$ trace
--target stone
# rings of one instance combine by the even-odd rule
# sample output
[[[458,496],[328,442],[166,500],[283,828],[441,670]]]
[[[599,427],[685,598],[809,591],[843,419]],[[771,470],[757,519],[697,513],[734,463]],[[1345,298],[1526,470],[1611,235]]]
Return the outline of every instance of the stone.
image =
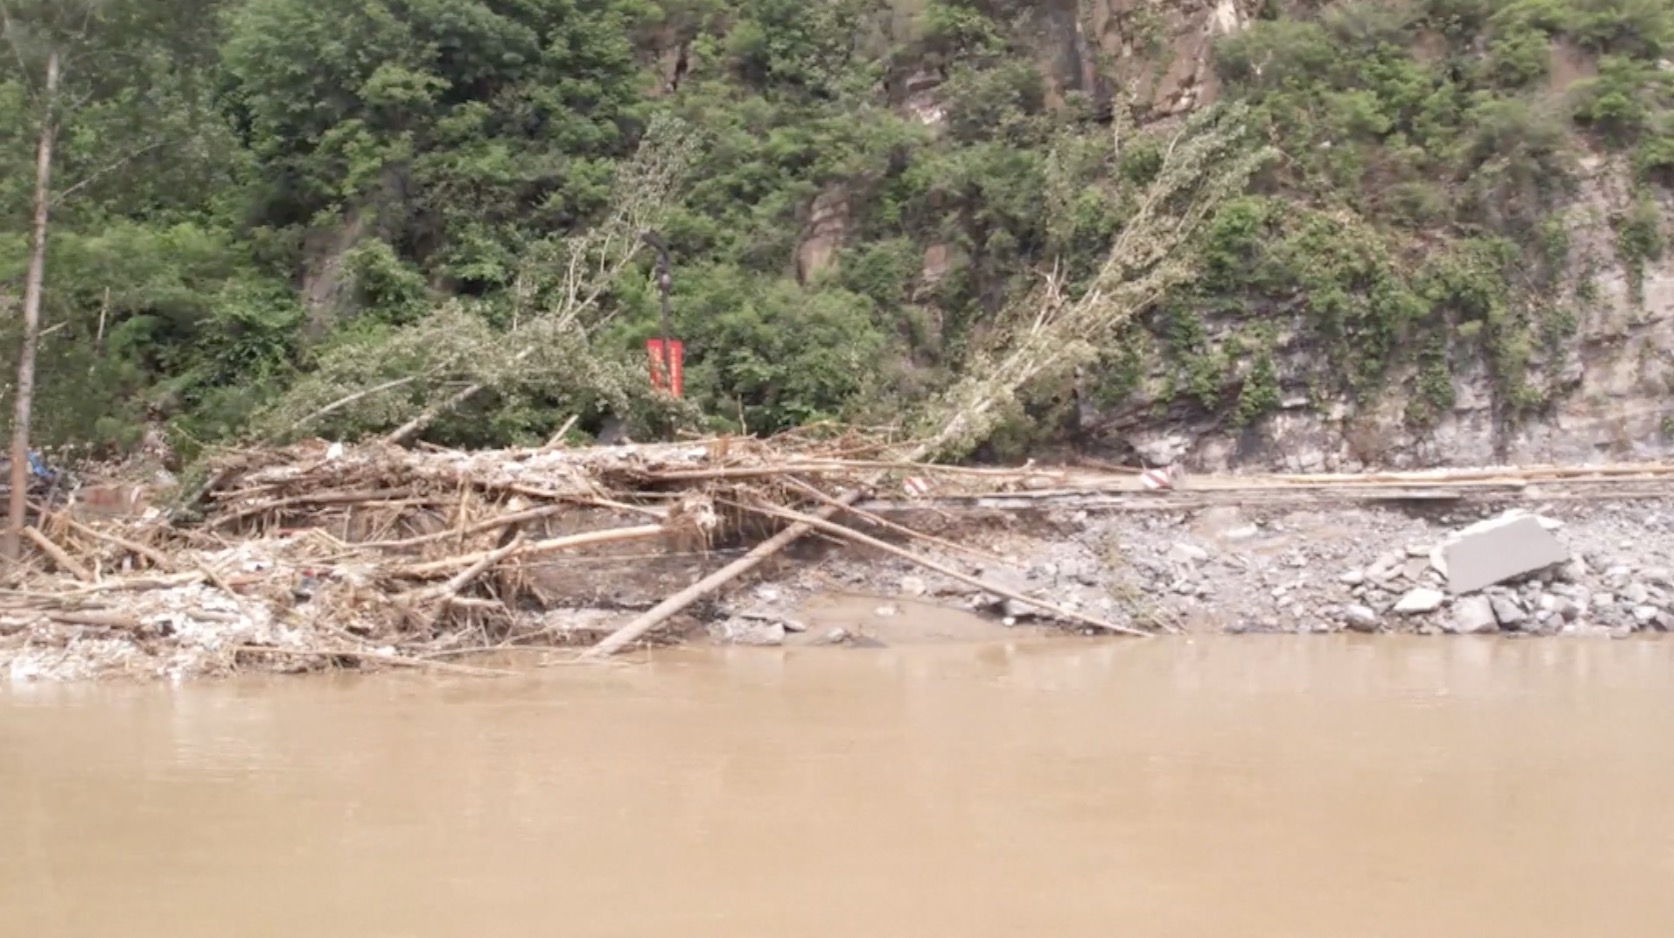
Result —
[[[709,627],[712,639],[727,644],[757,646],[774,646],[783,644],[786,636],[786,629],[782,621],[740,616],[735,616]]]
[[[1632,613],[1635,621],[1641,628],[1652,625],[1659,617],[1662,611],[1653,606],[1642,606],[1634,607]]]
[[[1437,546],[1431,550],[1428,556],[1428,560],[1430,565],[1438,574],[1444,578],[1448,576],[1448,569],[1445,557],[1445,548],[1442,546]]]
[[[1421,582],[1424,575],[1430,568],[1430,564],[1427,558],[1412,558],[1405,562],[1401,568],[1401,576],[1407,580],[1416,583]]]
[[[1644,605],[1650,600],[1650,591],[1643,583],[1635,582],[1627,585],[1621,592],[1621,598],[1632,605]]]
[[[1583,558],[1577,557],[1557,569],[1557,578],[1565,582],[1575,583],[1581,581],[1587,577],[1589,570],[1587,563]]]
[[[901,593],[908,596],[916,597],[925,595],[929,589],[923,578],[915,576],[905,576],[900,580],[899,587]]]
[[[1641,577],[1646,583],[1665,588],[1674,587],[1674,573],[1665,567],[1646,567],[1639,572]]]
[[[1388,552],[1381,555],[1367,570],[1368,575],[1374,578],[1382,578],[1390,575],[1404,563],[1405,559],[1404,553]]]
[[[1489,586],[1566,562],[1571,558],[1568,549],[1533,516],[1524,515],[1505,519],[1494,519],[1463,530],[1445,549],[1449,591],[1455,595],[1473,593]]]
[[[818,640],[818,644],[831,645],[836,645],[841,644],[847,641],[851,638],[851,634],[845,629],[840,627],[834,627],[823,634]]]
[[[1338,577],[1339,582],[1349,586],[1358,586],[1364,583],[1367,575],[1362,571],[1358,570],[1351,570],[1344,573]]]
[[[1379,618],[1375,611],[1367,606],[1359,604],[1349,604],[1342,609],[1342,618],[1348,628],[1353,631],[1368,633],[1377,631]]]
[[[1207,561],[1210,555],[1208,551],[1195,545],[1183,542],[1178,542],[1173,545],[1169,553],[1169,558],[1177,562],[1195,565]]]
[[[1490,602],[1495,618],[1502,627],[1514,627],[1524,622],[1527,618],[1527,613],[1515,597],[1511,596],[1492,596]]]
[[[1445,627],[1448,632],[1455,634],[1484,634],[1498,631],[1499,624],[1490,598],[1485,596],[1469,596],[1457,600],[1452,607],[1452,614]]]
[[[899,614],[900,610],[898,606],[892,603],[887,603],[874,608],[874,615],[881,617],[893,617]]]
[[[1416,559],[1427,559],[1433,548],[1427,545],[1409,545],[1406,549],[1408,557]]]
[[[1435,611],[1445,602],[1446,596],[1439,591],[1420,587],[1409,591],[1398,600],[1394,608],[1394,612],[1405,615],[1423,614]]]

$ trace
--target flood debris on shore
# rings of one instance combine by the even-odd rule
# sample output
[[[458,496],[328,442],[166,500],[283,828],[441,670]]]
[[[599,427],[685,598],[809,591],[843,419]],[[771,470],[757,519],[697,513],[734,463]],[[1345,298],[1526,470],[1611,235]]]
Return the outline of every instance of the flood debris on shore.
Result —
[[[225,455],[194,490],[150,510],[119,485],[114,512],[109,494],[36,509],[28,559],[0,589],[0,673],[16,680],[176,676],[377,666],[489,675],[476,653],[545,649],[543,660],[601,659],[623,649],[694,638],[741,644],[868,645],[947,612],[1003,634],[1020,627],[1099,634],[1211,631],[1625,634],[1674,628],[1674,559],[1662,548],[1674,526],[1659,474],[1565,471],[1562,489],[1541,489],[1511,474],[1370,478],[1195,477],[1161,492],[1121,467],[988,469],[927,464],[862,434],[718,439],[682,443],[468,452],[377,443],[347,447],[322,441]],[[848,604],[808,627],[806,605],[832,595]],[[1488,522],[1510,502],[1539,510]]]
[[[965,547],[843,505],[888,490],[970,496],[1065,484],[1065,472],[970,470],[899,461],[880,445],[850,436],[816,439],[793,435],[766,441],[725,437],[688,443],[468,452],[377,443],[349,447],[317,441],[284,449],[238,452],[217,461],[199,489],[170,509],[96,519],[73,509],[41,509],[27,536],[35,552],[0,593],[0,659],[17,678],[226,673],[242,669],[298,670],[371,664],[481,673],[461,660],[477,650],[588,645],[598,657],[638,643],[670,641],[702,625],[696,611],[733,578],[721,561],[740,552],[764,559],[790,542],[792,527],[899,560],[1083,628],[1140,634],[1134,626],[1062,606],[948,565]]]

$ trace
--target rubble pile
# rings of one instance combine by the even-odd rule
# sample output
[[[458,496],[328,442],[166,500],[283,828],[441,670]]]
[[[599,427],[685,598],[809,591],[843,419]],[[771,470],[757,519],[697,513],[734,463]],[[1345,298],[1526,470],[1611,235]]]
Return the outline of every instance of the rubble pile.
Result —
[[[989,492],[1041,486],[1053,473],[981,473],[891,461],[887,447],[861,437],[792,435],[765,441],[725,437],[688,443],[467,452],[375,444],[347,447],[318,440],[281,450],[235,452],[211,466],[207,481],[173,507],[127,516],[90,515],[43,505],[27,534],[34,553],[0,590],[0,671],[16,678],[88,676],[111,672],[156,676],[220,673],[255,667],[288,670],[371,663],[472,671],[446,661],[477,650],[592,642],[611,632],[624,613],[645,608],[704,574],[713,557],[757,543],[813,509],[847,494],[902,486],[904,477],[935,476],[938,492]],[[699,624],[685,615],[670,618],[645,639],[666,641]]]
[[[1423,634],[1610,635],[1670,631],[1674,619],[1674,505],[1642,501],[1625,503],[1575,502],[1533,510],[1517,507],[1481,518],[1447,517],[1426,521],[1389,508],[1287,510],[1257,517],[1226,506],[1186,513],[1087,515],[1055,518],[1056,534],[1012,537],[1002,550],[1021,561],[1020,590],[1058,597],[1062,604],[1110,615],[1119,611],[1159,631],[1222,631],[1234,633],[1402,632]],[[932,583],[930,591],[979,610],[992,599],[951,583]],[[1033,615],[1024,603],[1006,602],[996,611],[1023,622]]]

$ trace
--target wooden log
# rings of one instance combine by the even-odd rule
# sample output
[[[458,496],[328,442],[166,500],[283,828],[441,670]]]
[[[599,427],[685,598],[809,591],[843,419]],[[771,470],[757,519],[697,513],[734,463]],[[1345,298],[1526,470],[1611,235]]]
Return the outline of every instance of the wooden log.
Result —
[[[71,528],[75,531],[122,548],[138,556],[144,557],[161,569],[168,570],[176,568],[174,563],[159,551],[147,546],[107,532],[103,532],[67,517],[65,519]]]
[[[96,581],[93,574],[72,558],[50,539],[33,526],[27,526],[22,529],[23,535],[52,560],[56,566],[83,582],[91,583]]]
[[[814,529],[810,524],[796,523],[758,545],[743,556],[666,599],[616,630],[583,653],[581,659],[596,660],[608,657],[637,640],[652,629],[699,599],[749,571]],[[808,518],[825,521],[848,505],[858,501],[863,496],[864,489],[856,489],[835,498],[838,504],[826,506]]]
[[[479,677],[494,677],[517,676],[518,672],[505,670],[474,667],[424,659],[382,654],[371,651],[341,648],[295,649],[245,644],[236,647],[238,651],[255,654],[259,653],[298,657],[341,657],[352,658],[366,662],[374,662],[396,667],[402,667]]]
[[[745,509],[807,525],[812,528],[899,556],[927,569],[971,585],[979,589],[1038,608],[1070,621],[1075,621],[1104,630],[1139,637],[1151,637],[1147,632],[1109,622],[981,580],[905,549],[827,520],[782,508],[729,503]]]
[[[593,545],[643,539],[659,536],[665,532],[663,525],[655,524],[600,530],[544,540],[525,545],[520,553],[533,556]],[[410,578],[422,578],[448,572],[463,566],[468,567],[501,549],[497,548],[399,568],[393,572],[399,576]]]
[[[426,593],[422,598],[447,600],[456,597],[463,588],[484,571],[521,550],[525,544],[525,535],[520,531],[506,544],[485,554],[478,560],[443,584]]]

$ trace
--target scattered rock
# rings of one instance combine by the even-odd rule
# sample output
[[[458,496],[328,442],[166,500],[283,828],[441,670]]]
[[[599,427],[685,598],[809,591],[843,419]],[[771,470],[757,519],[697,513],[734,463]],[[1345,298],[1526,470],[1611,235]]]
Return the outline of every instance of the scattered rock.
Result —
[[[1497,595],[1490,597],[1491,608],[1495,618],[1501,627],[1508,628],[1515,628],[1525,622],[1528,618],[1528,614],[1516,597],[1508,595]]]
[[[1195,545],[1183,542],[1177,542],[1172,547],[1169,554],[1170,559],[1177,562],[1195,565],[1207,561],[1210,555],[1208,551]]]
[[[1351,570],[1344,573],[1338,577],[1339,582],[1351,586],[1357,586],[1363,584],[1366,579],[1366,574],[1360,570]]]
[[[773,646],[784,644],[786,629],[782,621],[744,616],[733,616],[711,626],[709,631],[714,640],[730,645]]]
[[[1456,634],[1484,634],[1498,631],[1499,625],[1491,599],[1486,596],[1477,595],[1460,598],[1452,605],[1451,616],[1445,628],[1450,632]]]
[[[1343,607],[1342,618],[1348,628],[1353,631],[1367,633],[1375,632],[1379,624],[1379,618],[1376,612],[1368,606],[1357,604],[1351,604]]]
[[[1404,594],[1394,607],[1394,612],[1405,615],[1422,614],[1432,612],[1440,608],[1446,599],[1445,594],[1433,589],[1420,587],[1411,590]]]
[[[906,576],[901,578],[899,585],[900,592],[904,595],[912,597],[924,596],[928,591],[928,586],[923,578],[915,576]]]

